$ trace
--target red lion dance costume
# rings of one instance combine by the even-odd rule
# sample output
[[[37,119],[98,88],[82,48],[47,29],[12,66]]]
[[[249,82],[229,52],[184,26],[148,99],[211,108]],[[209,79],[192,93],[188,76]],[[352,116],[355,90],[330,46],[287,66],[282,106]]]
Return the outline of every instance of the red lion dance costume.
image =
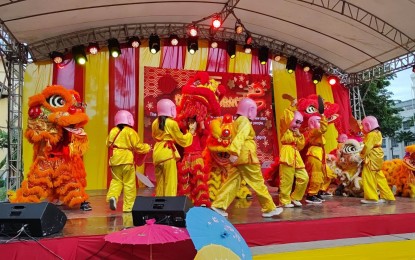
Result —
[[[87,201],[88,196],[85,191],[86,183],[86,173],[82,157],[87,150],[88,142],[87,136],[83,128],[88,121],[88,117],[85,113],[85,106],[77,92],[57,85],[47,86],[41,93],[29,98],[29,118],[25,136],[33,146],[34,153],[33,162],[25,180],[21,183],[21,188],[17,190],[15,194],[10,194],[10,202],[38,202],[44,199],[54,202],[62,203],[72,208],[81,206],[81,210],[92,210]]]
[[[190,129],[193,135],[193,143],[188,147],[184,148],[184,154],[182,159],[178,164],[178,195],[186,195],[191,198],[195,206],[205,206],[210,207],[211,203],[209,196],[209,192],[207,183],[209,179],[209,172],[204,163],[204,159],[202,153],[204,149],[207,136],[209,132],[206,128],[208,124],[208,116],[220,116],[220,98],[225,94],[225,88],[213,79],[209,80],[209,75],[205,72],[198,72],[182,89],[182,98],[178,110],[178,120],[182,129]]]

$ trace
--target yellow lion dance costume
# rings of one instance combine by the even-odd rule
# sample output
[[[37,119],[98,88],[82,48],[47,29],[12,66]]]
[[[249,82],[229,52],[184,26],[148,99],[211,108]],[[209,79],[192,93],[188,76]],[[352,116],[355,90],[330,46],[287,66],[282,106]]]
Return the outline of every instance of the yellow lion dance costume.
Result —
[[[232,138],[234,135],[233,120],[231,115],[228,114],[221,117],[213,119],[210,123],[210,134],[207,140],[206,148],[204,152],[204,156],[207,164],[210,170],[210,177],[208,183],[210,200],[215,200],[218,191],[226,180],[228,176],[227,173],[231,165],[229,159],[230,155],[227,150],[227,147],[231,144]],[[245,181],[242,181],[240,189],[237,194],[237,198],[251,198],[252,194],[247,186]]]
[[[79,207],[83,210],[92,210],[87,201],[88,196],[85,191],[86,183],[86,173],[82,157],[88,147],[88,138],[83,128],[88,121],[88,117],[85,112],[85,107],[76,91],[66,89],[62,86],[53,85],[47,87],[40,93],[29,98],[29,117],[25,136],[33,146],[33,162],[25,180],[21,184],[21,188],[14,192],[9,193],[11,202],[39,202],[45,199],[51,202],[61,203],[72,208]]]
[[[415,178],[414,174],[415,168],[415,145],[405,147],[406,154],[403,159],[395,159],[383,162],[382,169],[389,184],[394,194],[398,196],[415,198]]]

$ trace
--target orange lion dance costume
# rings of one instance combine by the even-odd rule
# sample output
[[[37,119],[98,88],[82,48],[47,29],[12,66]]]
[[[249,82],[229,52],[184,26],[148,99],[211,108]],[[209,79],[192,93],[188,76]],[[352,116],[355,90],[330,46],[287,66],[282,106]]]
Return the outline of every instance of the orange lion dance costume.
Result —
[[[81,210],[92,210],[87,201],[88,196],[85,191],[86,183],[86,173],[82,157],[88,146],[88,138],[83,128],[88,121],[88,117],[85,112],[85,107],[76,91],[66,89],[62,86],[53,85],[47,87],[40,93],[29,98],[29,118],[25,136],[33,146],[34,153],[33,162],[26,178],[22,183],[20,188],[10,198],[11,202],[39,202],[45,199],[51,202],[59,202],[72,208],[80,206]]]

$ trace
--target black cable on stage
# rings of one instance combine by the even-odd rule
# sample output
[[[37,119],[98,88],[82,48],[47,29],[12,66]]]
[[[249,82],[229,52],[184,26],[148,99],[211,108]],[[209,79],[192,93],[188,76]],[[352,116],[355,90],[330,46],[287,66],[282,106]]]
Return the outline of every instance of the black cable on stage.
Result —
[[[62,257],[58,255],[54,252],[45,246],[41,243],[35,238],[29,235],[26,231],[25,226],[27,226],[27,224],[25,224],[22,228],[24,233],[30,238],[46,250],[52,254],[56,257],[61,260],[64,260],[63,257]]]

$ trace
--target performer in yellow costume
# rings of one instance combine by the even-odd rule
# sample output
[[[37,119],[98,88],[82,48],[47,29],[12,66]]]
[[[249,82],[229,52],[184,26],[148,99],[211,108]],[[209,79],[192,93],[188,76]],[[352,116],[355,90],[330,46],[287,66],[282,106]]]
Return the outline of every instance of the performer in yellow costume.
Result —
[[[243,179],[256,192],[262,209],[262,217],[270,217],[278,215],[284,210],[281,208],[277,208],[272,199],[265,184],[262,174],[259,160],[257,156],[257,148],[255,140],[255,132],[250,121],[254,119],[257,115],[257,106],[254,100],[248,98],[244,98],[239,102],[237,112],[238,117],[234,122],[235,136],[228,148],[228,153],[231,154],[229,159],[233,166],[229,169],[228,178],[218,192],[215,200],[212,204],[212,209],[223,216],[228,216],[226,210],[235,198]]]
[[[178,179],[177,174],[177,162],[180,158],[180,155],[176,148],[175,143],[183,147],[187,147],[191,145],[193,141],[193,135],[189,132],[185,134],[182,133],[177,123],[174,119],[176,116],[176,106],[170,99],[160,99],[157,105],[158,118],[152,122],[152,138],[156,141],[153,153],[153,162],[155,167],[156,185],[156,196],[177,196],[177,190]]]
[[[364,162],[362,173],[362,178],[364,194],[364,198],[360,203],[367,204],[372,204],[383,203],[386,201],[394,201],[395,198],[381,169],[382,169],[384,154],[381,146],[382,142],[382,135],[379,129],[379,125],[377,119],[372,116],[367,116],[362,121],[363,131],[365,135],[364,140],[364,147],[360,154]],[[378,194],[378,189],[380,193],[380,200]]]
[[[116,210],[118,198],[123,190],[123,212],[131,212],[136,196],[135,166],[134,163],[134,153],[141,154],[147,154],[150,150],[150,146],[147,144],[141,143],[137,132],[131,127],[134,127],[134,121],[133,116],[129,111],[121,110],[116,113],[114,120],[116,127],[112,128],[106,141],[107,147],[110,147],[110,153],[112,152],[109,162],[112,174],[112,178],[106,199],[109,203],[111,210]]]
[[[290,208],[295,206],[300,207],[303,205],[300,201],[303,197],[306,190],[309,179],[307,172],[306,172],[304,163],[299,152],[304,148],[305,142],[304,135],[300,133],[300,128],[303,121],[303,117],[300,112],[296,111],[295,112],[296,100],[294,100],[290,108],[285,109],[283,117],[280,124],[282,136],[281,139],[280,160],[279,173],[280,171],[280,190],[279,197],[280,203],[283,207]],[[295,188],[293,193],[292,188],[295,177]]]
[[[306,168],[311,177],[309,186],[306,198],[306,203],[316,204],[320,204],[324,199],[317,193],[322,189],[324,184],[324,180],[327,176],[326,167],[326,162],[324,146],[326,142],[324,134],[327,130],[328,125],[327,120],[323,114],[322,117],[318,116],[313,116],[309,118],[308,123],[309,128],[308,135],[308,150],[306,156]]]

